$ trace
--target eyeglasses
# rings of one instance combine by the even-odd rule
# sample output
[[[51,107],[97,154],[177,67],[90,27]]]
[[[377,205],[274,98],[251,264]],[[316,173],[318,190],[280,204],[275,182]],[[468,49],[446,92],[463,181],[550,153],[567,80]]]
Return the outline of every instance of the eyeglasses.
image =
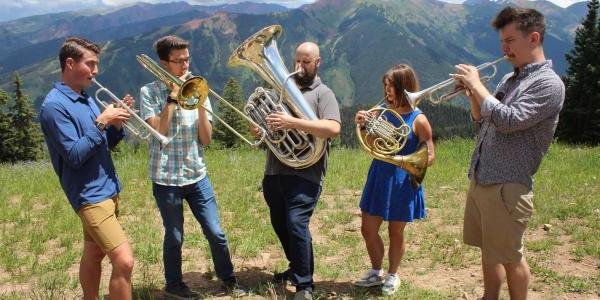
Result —
[[[187,58],[171,60],[168,60],[168,62],[180,65],[182,65],[186,63],[189,64],[191,61],[191,57],[187,57]]]

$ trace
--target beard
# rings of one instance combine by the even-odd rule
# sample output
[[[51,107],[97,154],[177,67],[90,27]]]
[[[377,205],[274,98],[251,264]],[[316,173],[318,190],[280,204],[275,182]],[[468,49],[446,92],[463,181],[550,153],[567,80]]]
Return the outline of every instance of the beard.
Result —
[[[297,84],[301,86],[307,86],[311,85],[316,77],[318,71],[318,67],[316,67],[314,71],[310,73],[305,70],[301,76],[300,73],[294,74],[294,78]]]

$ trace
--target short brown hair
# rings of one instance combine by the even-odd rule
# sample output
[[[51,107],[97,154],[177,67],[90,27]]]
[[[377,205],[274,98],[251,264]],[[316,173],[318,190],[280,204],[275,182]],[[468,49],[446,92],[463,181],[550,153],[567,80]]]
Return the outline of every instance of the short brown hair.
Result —
[[[169,35],[170,36],[165,36],[159,39],[155,42],[154,47],[158,56],[161,60],[168,61],[169,59],[170,52],[175,49],[179,50],[180,49],[187,49],[189,45],[187,41],[177,36]]]
[[[515,22],[518,30],[528,34],[534,32],[538,32],[540,35],[540,42],[543,43],[545,30],[545,17],[538,11],[536,9],[513,7],[508,6],[501,10],[492,22],[492,26],[497,30],[499,30],[511,23]]]
[[[404,93],[404,89],[410,92],[415,92],[419,90],[419,85],[417,77],[415,72],[409,65],[405,64],[399,64],[392,67],[383,75],[382,79],[382,83],[385,85],[386,80],[390,82],[394,89],[397,98],[394,105],[396,106],[400,106],[400,104],[409,104]]]
[[[61,71],[64,71],[66,60],[67,58],[71,58],[78,62],[82,58],[84,53],[84,49],[94,52],[97,55],[101,53],[100,47],[96,44],[86,39],[77,37],[68,37],[62,45],[59,54],[59,58],[61,69]]]

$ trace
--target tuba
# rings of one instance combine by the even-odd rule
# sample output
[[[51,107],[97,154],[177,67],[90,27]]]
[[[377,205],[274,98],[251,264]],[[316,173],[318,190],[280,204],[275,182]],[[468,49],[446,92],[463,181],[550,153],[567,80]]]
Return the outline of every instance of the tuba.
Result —
[[[411,129],[404,121],[400,114],[383,106],[377,105],[367,111],[368,116],[363,127],[357,124],[356,133],[360,144],[367,153],[374,158],[397,166],[405,170],[411,177],[412,184],[417,187],[421,184],[425,176],[428,164],[428,149],[425,143],[421,144],[414,153],[407,155],[396,155],[404,147],[410,133]],[[396,126],[388,120],[388,116],[399,120],[400,125]]]
[[[405,90],[404,93],[410,105],[414,108],[418,106],[418,104],[427,97],[432,104],[438,104],[447,102],[464,92],[469,96],[470,92],[469,90],[463,87],[455,87],[451,90],[444,93],[444,89],[448,89],[450,86],[454,86],[456,81],[454,78],[450,78],[421,91],[412,93]],[[494,77],[497,72],[497,64],[509,58],[504,56],[492,62],[487,62],[477,66],[476,68],[479,72],[485,69],[491,68],[490,74],[481,77],[481,81],[485,83]]]
[[[296,169],[301,169],[309,167],[319,161],[325,152],[327,144],[327,139],[319,138],[296,129],[270,130],[266,123],[265,117],[275,111],[282,111],[296,117],[308,120],[318,120],[316,114],[306,102],[302,94],[294,82],[287,80],[296,73],[289,73],[278,51],[276,39],[282,32],[282,27],[278,25],[271,25],[259,31],[244,41],[232,54],[229,59],[229,67],[244,66],[249,68],[257,73],[269,84],[274,88],[275,92],[259,87],[255,91],[249,98],[244,109],[246,114],[262,129],[267,132],[265,142],[272,152],[283,164]]]

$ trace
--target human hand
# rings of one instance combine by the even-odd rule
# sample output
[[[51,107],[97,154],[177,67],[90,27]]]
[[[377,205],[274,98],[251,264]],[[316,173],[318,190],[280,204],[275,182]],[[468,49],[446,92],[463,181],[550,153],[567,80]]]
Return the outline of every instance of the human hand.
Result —
[[[455,66],[456,68],[456,74],[450,74],[451,78],[452,77],[456,80],[466,88],[472,90],[476,85],[481,84],[480,75],[479,77],[479,72],[476,67],[471,65],[460,64]]]
[[[278,130],[289,129],[294,128],[294,125],[297,119],[281,111],[273,111],[273,112],[269,114],[266,118],[266,119],[268,126],[274,130]]]
[[[357,125],[364,126],[365,123],[367,118],[371,116],[372,115],[368,112],[364,110],[361,110],[357,112],[355,116],[355,122]]]
[[[111,104],[107,106],[101,114],[97,117],[96,121],[108,125],[114,125],[119,127],[130,118],[130,113],[126,110],[122,108],[118,108]]]

